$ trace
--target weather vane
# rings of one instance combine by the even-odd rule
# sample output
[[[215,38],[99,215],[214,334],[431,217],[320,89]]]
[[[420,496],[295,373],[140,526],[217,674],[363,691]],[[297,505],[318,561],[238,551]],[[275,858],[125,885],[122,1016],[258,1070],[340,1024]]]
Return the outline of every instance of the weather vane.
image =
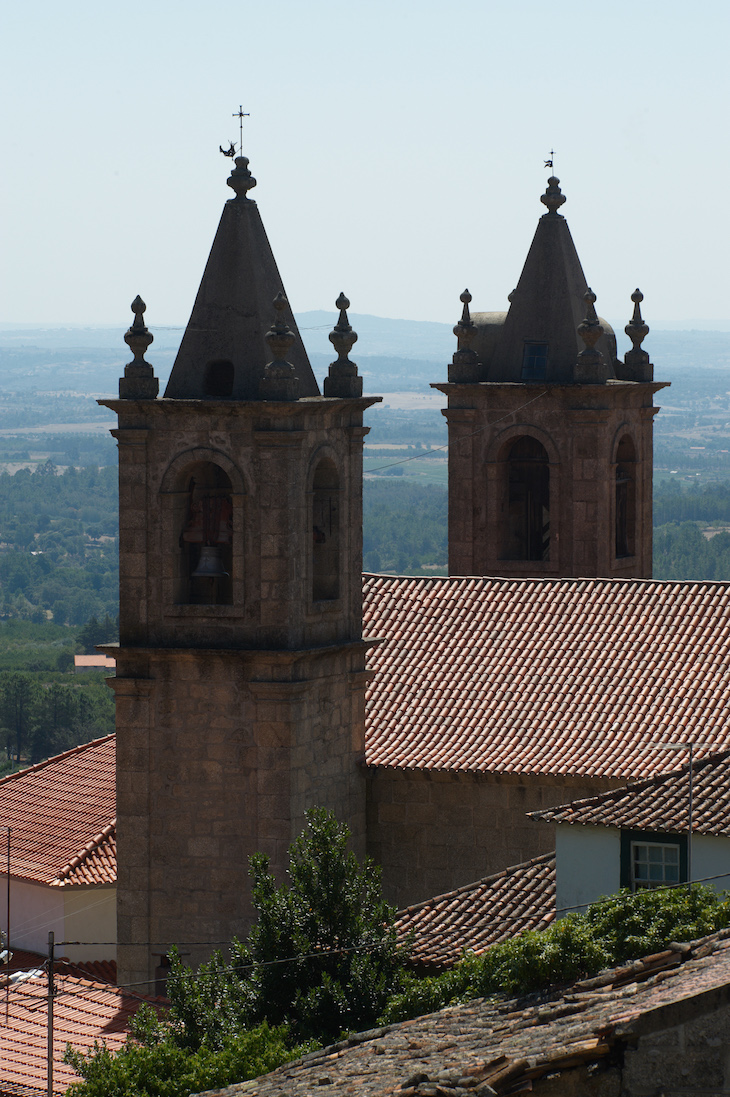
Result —
[[[239,146],[238,151],[242,156],[242,132],[243,118],[250,116],[249,112],[243,112],[242,105],[239,105],[239,111],[235,113],[231,116],[239,118]],[[224,156],[232,158],[236,153],[236,147],[234,142],[230,142],[227,150],[219,145],[219,150]]]
[[[553,163],[554,151],[552,148],[550,151],[550,158],[544,162],[544,167],[547,168],[553,169]]]

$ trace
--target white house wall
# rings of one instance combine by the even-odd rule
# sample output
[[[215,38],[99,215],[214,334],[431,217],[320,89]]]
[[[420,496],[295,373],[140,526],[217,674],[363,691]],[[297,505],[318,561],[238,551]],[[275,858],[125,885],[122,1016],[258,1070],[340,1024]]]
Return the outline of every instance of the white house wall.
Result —
[[[10,940],[12,948],[38,952],[47,956],[49,931],[53,931],[57,943],[56,956],[65,956],[72,960],[116,960],[116,945],[96,945],[92,942],[116,942],[116,888],[92,888],[62,889],[11,879],[10,898]],[[0,874],[0,926],[7,931],[7,876]],[[90,943],[83,946],[64,946],[64,941],[81,941]]]
[[[11,878],[10,899],[10,942],[12,948],[39,952],[47,956],[49,931],[53,931],[57,941],[64,938],[64,897],[58,890]],[[0,923],[7,932],[7,876],[3,874],[0,878]]]
[[[720,891],[730,890],[730,838],[723,836],[699,835],[695,834],[693,838],[692,849],[692,879],[697,880],[707,880],[708,885]],[[716,879],[706,879],[723,873],[727,874]]]
[[[611,895],[620,889],[620,831],[610,828],[561,824],[556,827],[556,900],[557,916],[562,917],[570,910],[584,911],[585,906],[603,895]]]
[[[116,960],[116,888],[77,888],[64,891],[65,933],[64,941],[90,942],[85,946],[65,946],[61,952],[71,960]]]

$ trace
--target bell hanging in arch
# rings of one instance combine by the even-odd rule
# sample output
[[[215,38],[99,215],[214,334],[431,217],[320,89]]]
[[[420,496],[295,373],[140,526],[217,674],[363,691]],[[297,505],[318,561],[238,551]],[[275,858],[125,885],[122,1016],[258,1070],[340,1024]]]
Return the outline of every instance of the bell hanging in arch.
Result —
[[[202,545],[200,552],[200,556],[196,567],[192,574],[191,578],[219,578],[226,577],[230,574],[224,569],[222,559],[220,546],[216,546]]]

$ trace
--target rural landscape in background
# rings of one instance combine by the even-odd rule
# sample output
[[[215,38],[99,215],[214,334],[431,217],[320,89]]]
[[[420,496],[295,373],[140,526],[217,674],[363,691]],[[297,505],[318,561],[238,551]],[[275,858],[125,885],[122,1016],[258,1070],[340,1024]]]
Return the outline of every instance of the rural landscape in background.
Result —
[[[0,329],[0,670],[7,671],[0,695],[0,764],[6,770],[114,730],[113,703],[102,671],[73,674],[73,654],[94,651],[95,644],[117,638],[118,577],[116,444],[109,432],[115,421],[95,398],[114,394],[129,354],[120,331],[103,328],[5,328]],[[355,355],[368,392],[382,394],[383,402],[368,410],[364,468],[364,570],[434,576],[447,573],[447,430],[441,410],[446,399],[429,384],[444,380],[456,342],[449,324],[391,320],[354,314],[350,318],[360,338]],[[730,333],[707,331],[655,332],[647,340],[657,379],[672,383],[657,395],[661,410],[655,420],[654,499],[654,578],[730,580]],[[297,317],[317,378],[321,382],[333,357],[327,337],[336,317],[319,310]],[[155,342],[148,354],[164,386],[182,334],[182,327],[154,329]]]

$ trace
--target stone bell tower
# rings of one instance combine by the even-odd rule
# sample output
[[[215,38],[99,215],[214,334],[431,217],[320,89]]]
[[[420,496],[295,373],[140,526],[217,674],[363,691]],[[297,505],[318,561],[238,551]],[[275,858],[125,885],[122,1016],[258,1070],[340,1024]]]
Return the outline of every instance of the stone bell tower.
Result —
[[[641,344],[649,330],[641,317],[639,289],[632,294],[633,316],[626,329],[634,347],[619,361],[613,330],[595,311],[596,296],[589,290],[567,223],[558,210],[566,200],[553,176],[541,198],[548,211],[540,220],[517,287],[509,296],[509,312],[470,314],[471,295],[464,291],[462,318],[454,329],[459,344],[448,373],[448,383],[434,385],[448,396],[449,459],[449,570],[451,575],[488,575],[518,577],[650,577],[652,565],[652,486],[654,393],[666,384],[653,381],[653,367]]]
[[[120,498],[120,646],[116,652],[119,982],[151,981],[174,943],[196,964],[217,944],[245,934],[251,919],[247,858],[258,849],[269,855],[274,871],[283,873],[288,847],[310,805],[327,806],[350,825],[356,850],[364,852],[364,783],[356,765],[363,752],[365,653],[361,624],[363,412],[375,399],[362,397],[362,381],[348,355],[355,339],[341,294],[339,319],[330,337],[338,354],[320,395],[257,209],[247,192],[256,184],[240,155],[228,181],[236,195],[226,203],[199,290],[164,397],[144,356],[153,338],[144,323],[145,303],[134,300],[134,323],[125,337],[135,356],[120,381],[119,399],[103,402],[118,414]]]

